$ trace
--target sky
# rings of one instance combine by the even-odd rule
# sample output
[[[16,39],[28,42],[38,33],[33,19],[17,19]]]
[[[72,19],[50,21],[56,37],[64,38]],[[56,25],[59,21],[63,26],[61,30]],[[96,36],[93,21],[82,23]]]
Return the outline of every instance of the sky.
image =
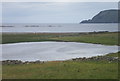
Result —
[[[1,0],[1,2],[119,2],[119,0]]]
[[[0,2],[0,5],[2,5],[2,20],[0,22],[5,23],[78,23],[83,20],[90,19],[101,11],[111,9],[117,9],[118,7],[118,3],[116,2],[4,2],[1,4]]]

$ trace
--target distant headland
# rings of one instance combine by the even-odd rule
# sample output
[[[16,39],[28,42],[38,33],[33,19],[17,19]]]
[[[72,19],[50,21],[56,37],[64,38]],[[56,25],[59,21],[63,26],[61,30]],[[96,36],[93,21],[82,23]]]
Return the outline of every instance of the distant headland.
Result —
[[[109,10],[105,10],[100,12],[91,19],[81,21],[80,23],[120,23],[120,12],[119,14],[120,10],[115,9],[111,9]]]

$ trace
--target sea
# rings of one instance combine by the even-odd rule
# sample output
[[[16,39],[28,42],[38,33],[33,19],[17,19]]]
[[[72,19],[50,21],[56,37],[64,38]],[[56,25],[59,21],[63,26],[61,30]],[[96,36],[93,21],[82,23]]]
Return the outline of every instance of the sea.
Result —
[[[111,32],[115,32],[119,31],[118,28],[118,24],[116,23],[111,23],[95,24],[82,24],[76,23],[78,24],[74,23],[75,24],[71,23],[65,23],[67,24],[63,23],[65,24],[59,23],[54,23],[56,24],[48,23],[2,23],[4,24],[0,25],[0,30],[1,30],[0,32],[6,33],[4,32],[11,33],[69,33],[84,32],[101,32],[106,31]]]

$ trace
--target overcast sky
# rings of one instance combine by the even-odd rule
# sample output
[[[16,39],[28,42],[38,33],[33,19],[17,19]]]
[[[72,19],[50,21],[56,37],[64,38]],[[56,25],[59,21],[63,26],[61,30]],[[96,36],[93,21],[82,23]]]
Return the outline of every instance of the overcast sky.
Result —
[[[1,0],[1,2],[119,2],[119,0]]]
[[[5,23],[78,23],[83,20],[86,19],[90,19],[95,15],[101,11],[104,10],[113,9],[117,9],[118,7],[118,3],[116,2],[3,2],[2,5],[2,22]]]

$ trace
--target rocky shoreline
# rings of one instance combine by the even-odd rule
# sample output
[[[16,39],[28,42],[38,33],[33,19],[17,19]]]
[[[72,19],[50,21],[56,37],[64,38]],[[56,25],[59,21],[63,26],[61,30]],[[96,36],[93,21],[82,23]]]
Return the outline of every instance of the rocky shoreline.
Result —
[[[36,64],[40,63],[44,63],[44,61],[38,61],[40,60],[36,61],[26,61],[24,62],[20,60],[4,60],[3,62],[2,60],[2,65],[8,64],[6,65],[17,64],[28,64],[35,63],[33,64],[38,63]]]
[[[120,58],[116,57],[111,57],[107,56],[103,57],[105,56],[96,56],[98,57],[85,58],[86,57],[80,58],[71,59],[74,61],[103,61],[116,62],[120,61]]]
[[[81,61],[79,62],[84,61],[107,61],[108,63],[115,62],[120,62],[120,58],[116,57],[102,56],[94,56],[96,57],[85,58],[87,57],[80,58],[76,58],[68,60],[64,60],[67,61]],[[4,60],[3,62],[2,60],[2,65],[6,65],[19,64],[41,64],[47,62],[49,61],[39,61],[41,60],[33,61],[26,61],[24,62],[20,60]]]

